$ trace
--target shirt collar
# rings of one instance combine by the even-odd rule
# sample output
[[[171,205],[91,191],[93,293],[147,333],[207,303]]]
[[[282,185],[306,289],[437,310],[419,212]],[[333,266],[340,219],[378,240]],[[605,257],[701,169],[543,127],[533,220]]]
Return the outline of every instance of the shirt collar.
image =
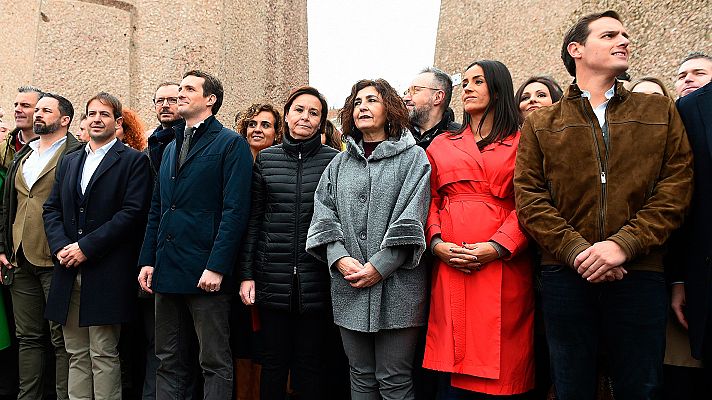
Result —
[[[606,100],[610,100],[614,95],[615,93],[615,82],[614,84],[610,89],[606,91],[604,95],[606,99]],[[584,97],[590,100],[591,96],[590,92],[586,90],[582,90],[582,97]]]
[[[105,155],[111,147],[115,144],[118,139],[114,137],[114,139],[110,141],[110,142],[99,148],[96,151],[92,151],[89,142],[85,147],[85,152],[90,155],[90,154]]]
[[[50,146],[48,150],[52,151],[59,147],[66,141],[67,137],[66,135],[61,137],[61,138],[57,140]],[[39,153],[39,144],[40,140],[38,139],[39,140],[34,140],[32,141],[28,144],[33,151]]]

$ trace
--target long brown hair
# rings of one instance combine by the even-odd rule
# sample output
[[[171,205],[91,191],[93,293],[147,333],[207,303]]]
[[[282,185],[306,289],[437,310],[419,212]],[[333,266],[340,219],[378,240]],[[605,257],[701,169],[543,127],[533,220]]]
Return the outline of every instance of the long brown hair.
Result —
[[[391,85],[385,79],[368,80],[364,79],[359,81],[353,86],[350,94],[345,101],[344,107],[340,110],[340,117],[342,125],[343,141],[348,135],[358,142],[360,141],[363,135],[355,125],[353,114],[355,106],[354,101],[359,91],[367,87],[374,87],[381,97],[386,110],[386,121],[385,132],[388,138],[400,138],[404,130],[409,127],[408,115],[408,111],[402,99]]]

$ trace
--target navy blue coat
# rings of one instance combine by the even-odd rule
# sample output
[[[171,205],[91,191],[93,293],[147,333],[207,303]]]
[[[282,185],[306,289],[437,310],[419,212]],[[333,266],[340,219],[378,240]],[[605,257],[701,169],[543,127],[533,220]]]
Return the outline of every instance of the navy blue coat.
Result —
[[[45,229],[51,253],[55,255],[66,245],[76,242],[88,260],[74,269],[59,265],[55,256],[54,272],[45,312],[46,318],[62,324],[66,323],[69,302],[77,271],[82,272],[82,281],[79,322],[80,326],[116,324],[131,320],[134,313],[136,271],[135,267],[150,203],[152,180],[147,156],[117,141],[109,150],[95,171],[83,196],[80,185],[83,166],[87,155],[84,148],[66,155],[60,165],[52,192],[44,206]]]
[[[681,231],[682,235],[675,258],[682,263],[679,278],[685,281],[686,297],[686,316],[688,320],[692,355],[696,358],[701,359],[704,338],[711,339],[712,332],[706,332],[710,325],[707,321],[712,317],[712,206],[712,135],[712,82],[677,101],[678,109],[686,129],[694,157],[695,184],[691,207],[691,212],[686,224]]]
[[[147,228],[139,264],[153,266],[152,290],[159,293],[194,294],[206,294],[196,286],[205,268],[225,275],[219,293],[231,292],[234,283],[233,272],[237,252],[247,225],[249,214],[252,165],[252,157],[246,139],[225,127],[213,117],[206,120],[201,133],[192,146],[182,167],[177,169],[177,155],[182,136],[168,145],[163,155],[158,179],[155,186]]]

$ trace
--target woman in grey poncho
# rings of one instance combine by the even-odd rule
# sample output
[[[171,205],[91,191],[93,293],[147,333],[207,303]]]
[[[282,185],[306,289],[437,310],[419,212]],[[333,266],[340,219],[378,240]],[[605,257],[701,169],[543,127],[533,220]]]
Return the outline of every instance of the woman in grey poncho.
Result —
[[[429,184],[430,166],[424,153],[407,130],[407,111],[397,92],[384,80],[361,80],[354,85],[340,114],[347,148],[331,162],[322,176],[316,191],[314,212],[306,243],[307,251],[328,263],[331,276],[332,302],[335,322],[340,328],[345,351],[351,367],[351,399],[413,399],[413,387],[411,373],[418,330],[426,322],[426,271],[419,261],[425,248],[424,227],[429,200]]]

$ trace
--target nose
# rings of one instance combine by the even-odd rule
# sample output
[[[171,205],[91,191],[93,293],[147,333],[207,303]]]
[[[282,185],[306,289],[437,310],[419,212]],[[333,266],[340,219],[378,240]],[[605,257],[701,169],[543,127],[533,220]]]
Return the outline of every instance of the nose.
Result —
[[[411,100],[412,98],[410,91],[407,91],[403,97],[403,101],[406,102]]]

